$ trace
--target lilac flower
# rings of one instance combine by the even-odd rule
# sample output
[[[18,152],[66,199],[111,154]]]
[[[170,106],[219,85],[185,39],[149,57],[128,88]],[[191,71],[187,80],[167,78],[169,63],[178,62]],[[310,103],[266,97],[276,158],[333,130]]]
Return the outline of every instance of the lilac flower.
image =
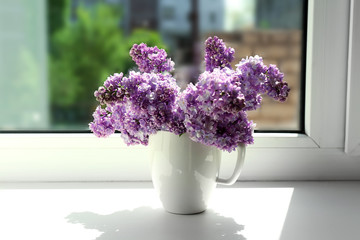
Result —
[[[104,86],[99,88],[98,92],[98,96],[105,96],[104,100],[99,102],[107,105],[108,117],[113,128],[121,132],[122,137],[128,145],[137,144],[142,144],[147,145],[149,136],[161,130],[170,131],[176,134],[181,134],[185,132],[185,128],[181,119],[176,112],[176,102],[178,99],[180,88],[177,86],[176,81],[170,74],[152,73],[139,73],[132,71],[128,77],[122,77],[122,74],[116,74],[110,77],[105,81]],[[112,86],[117,85],[121,95],[120,99],[116,94],[108,94],[114,98],[106,97],[106,93],[109,93]],[[96,132],[96,125],[99,124],[94,114],[94,121],[91,125],[91,130]],[[101,133],[96,135],[102,137]]]
[[[223,150],[232,151],[241,143],[251,144],[253,141],[252,135],[253,127],[252,122],[247,121],[247,116],[243,109],[245,106],[245,100],[241,90],[240,85],[233,81],[234,76],[234,71],[228,68],[217,68],[210,72],[205,72],[199,76],[199,82],[195,85],[190,84],[183,93],[179,104],[185,116],[184,124],[191,139],[206,145],[215,146]]]
[[[260,107],[263,93],[277,100],[283,101],[287,98],[289,91],[288,85],[283,79],[283,75],[275,65],[265,66],[260,56],[242,58],[234,71],[230,64],[234,57],[234,49],[226,47],[223,41],[216,37],[206,39],[205,57],[206,71],[199,76],[199,81],[195,85],[191,84],[182,92],[169,72],[173,70],[174,64],[167,56],[165,51],[156,47],[149,47],[145,44],[134,44],[129,53],[139,68],[140,72],[131,71],[127,77],[117,73],[107,78],[103,85],[94,94],[100,105],[93,114],[94,120],[88,125],[97,137],[107,137],[117,130],[121,132],[121,136],[128,145],[139,144],[148,145],[149,136],[159,131],[168,131],[178,135],[187,132],[192,140],[227,151],[233,151],[241,143],[252,144],[254,140],[252,135],[255,125],[247,117],[246,111],[254,110]]]
[[[140,72],[150,73],[151,72],[158,73],[167,72],[171,72],[174,68],[174,62],[169,58],[167,58],[167,54],[165,50],[157,47],[148,47],[144,42],[138,45],[134,44],[130,51],[130,55],[139,68]]]
[[[225,68],[223,67],[231,68],[231,62],[233,61],[235,52],[233,48],[229,47],[226,47],[222,39],[220,39],[216,36],[212,37],[209,37],[205,42],[205,57],[206,71],[213,71],[213,69],[218,68]]]
[[[123,79],[123,85],[129,96],[128,100],[131,104],[132,108],[136,111],[149,114],[149,120],[159,130],[167,130],[167,126],[173,117],[173,112],[180,89],[177,85],[175,79],[170,74],[148,73],[144,73],[142,74],[134,72],[130,72],[129,77]]]
[[[123,77],[123,73],[117,74],[119,73],[115,73],[114,75],[108,77],[104,83],[104,86],[99,87],[97,91],[94,92],[94,96],[95,96],[97,101],[99,101],[101,105],[106,105],[104,104],[112,105],[116,103],[117,102],[122,101],[126,94],[121,84],[122,79]]]
[[[264,88],[268,95],[278,101],[283,102],[287,99],[290,88],[289,88],[287,83],[283,81],[284,74],[280,72],[278,68],[274,65],[270,64],[267,70],[267,80],[265,84]]]
[[[93,114],[94,120],[94,121],[89,124],[89,127],[92,132],[98,137],[107,137],[115,132],[114,123],[106,109],[102,109],[99,105]]]
[[[254,110],[260,107],[261,102],[261,98],[260,94],[264,93],[264,88],[263,86],[266,80],[266,69],[267,71],[266,65],[263,64],[263,59],[257,55],[254,57],[248,57],[245,59],[243,58],[236,66],[236,74],[237,78],[233,80],[239,82],[241,87],[241,91],[244,95],[246,100],[245,105],[246,105],[244,110],[248,111],[250,110]]]
[[[288,93],[290,90],[287,83],[283,81],[283,75],[275,65],[271,65],[268,67],[263,63],[263,59],[257,55],[254,57],[250,56],[245,59],[243,59],[237,64],[236,73],[237,78],[233,80],[239,82],[241,86],[241,90],[244,95],[246,100],[245,103],[246,106],[244,110],[248,111],[250,110],[254,110],[260,107],[262,97],[260,95],[265,93],[269,96],[273,98],[282,102],[286,100]]]
[[[166,127],[168,130],[168,131],[173,133],[177,135],[181,135],[186,132],[186,128],[184,124],[185,117],[184,113],[179,106],[178,102],[179,100],[177,99],[175,106],[172,111],[172,120],[167,123]]]
[[[130,105],[123,105],[117,104],[112,107],[111,111],[113,112],[111,117],[114,122],[114,127],[121,132],[121,136],[126,144],[129,145],[141,144],[148,145],[149,135],[156,133],[156,128],[146,121],[150,118],[146,114],[142,114],[138,112],[133,110]]]

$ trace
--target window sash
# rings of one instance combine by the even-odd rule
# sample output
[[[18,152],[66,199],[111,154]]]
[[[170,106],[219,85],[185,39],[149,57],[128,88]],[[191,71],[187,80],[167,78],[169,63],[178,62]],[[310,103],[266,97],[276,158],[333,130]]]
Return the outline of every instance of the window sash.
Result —
[[[344,153],[345,139],[353,139],[348,135],[354,127],[349,118],[354,118],[353,114],[345,114],[346,105],[351,111],[358,98],[353,98],[354,94],[350,89],[351,98],[347,98],[346,85],[348,54],[349,33],[350,5],[350,0],[343,1],[331,0],[309,0],[306,81],[305,114],[305,134],[255,133],[255,144],[248,147],[243,172],[239,180],[298,180],[359,179],[360,173],[360,160],[359,156]],[[0,139],[0,181],[146,181],[150,180],[149,149],[143,146],[126,147],[118,135],[113,136],[107,139],[98,139],[91,134],[1,134]],[[236,158],[236,153],[224,153],[222,164],[221,175],[230,175]],[[351,21],[358,19],[359,11],[353,11]],[[345,126],[347,126],[347,135],[345,135]]]

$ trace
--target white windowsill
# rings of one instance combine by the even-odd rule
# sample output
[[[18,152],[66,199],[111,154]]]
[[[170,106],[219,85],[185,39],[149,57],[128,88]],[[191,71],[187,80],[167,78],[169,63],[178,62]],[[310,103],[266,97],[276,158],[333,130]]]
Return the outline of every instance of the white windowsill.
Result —
[[[59,148],[64,149],[83,148],[87,148],[91,149],[96,148],[100,149],[117,148],[115,149],[127,148],[120,136],[120,134],[115,134],[105,139],[100,139],[89,133],[75,134],[58,133],[60,134],[0,134],[0,149],[17,149],[21,148],[30,149],[49,149]],[[255,133],[254,136],[255,140],[255,144],[249,146],[249,148],[293,148],[297,147],[306,148],[318,148],[318,145],[311,138],[304,134],[290,133]],[[138,145],[130,147],[142,149],[147,146]]]
[[[215,239],[282,240],[317,240],[322,239],[333,240],[337,239],[348,240],[357,238],[360,219],[360,182],[242,182],[230,187],[216,189],[206,212],[202,214],[186,216],[169,214],[164,211],[150,183],[23,183],[1,184],[0,189],[0,223],[1,227],[0,239],[13,240],[23,239],[52,240],[74,239],[79,240],[102,239],[110,240],[121,239],[166,239],[178,240],[182,239],[211,240]]]
[[[119,136],[113,136],[107,139],[99,139],[90,134],[14,134],[12,135],[0,135],[0,182],[23,181],[109,181],[149,181],[151,177],[149,153],[149,148],[144,146],[135,146],[127,147]],[[239,180],[359,180],[360,172],[360,162],[358,156],[351,156],[345,153],[342,148],[319,148],[311,138],[301,134],[256,134],[256,143],[247,149],[245,164]],[[236,152],[229,153],[223,152],[220,176],[228,176],[232,173],[236,158]]]

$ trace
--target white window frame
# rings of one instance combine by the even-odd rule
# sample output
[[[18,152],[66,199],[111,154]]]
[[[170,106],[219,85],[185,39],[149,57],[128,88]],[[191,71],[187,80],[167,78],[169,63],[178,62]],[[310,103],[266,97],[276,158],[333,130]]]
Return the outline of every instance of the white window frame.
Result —
[[[349,32],[349,43],[348,66],[348,73],[347,98],[346,127],[345,150],[346,153],[356,156],[360,156],[360,108],[358,105],[360,102],[360,79],[359,75],[356,71],[360,64],[360,5],[359,1],[352,0],[350,5],[351,13],[350,11]]]
[[[360,180],[360,111],[357,105],[360,101],[360,81],[355,72],[360,64],[360,2],[355,0],[309,0],[308,31],[306,75],[305,134],[280,134],[269,133],[255,134],[255,144],[248,147],[243,172],[239,180]],[[126,147],[120,137],[115,135],[107,139],[99,139],[90,134],[0,134],[0,181],[146,181],[150,180],[148,148],[142,146]],[[221,174],[230,174],[236,153],[223,153],[222,170]]]

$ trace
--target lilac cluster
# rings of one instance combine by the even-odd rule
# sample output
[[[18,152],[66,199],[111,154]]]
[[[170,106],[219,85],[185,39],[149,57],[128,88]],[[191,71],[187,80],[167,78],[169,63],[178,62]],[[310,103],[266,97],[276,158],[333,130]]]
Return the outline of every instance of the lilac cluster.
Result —
[[[167,58],[167,54],[165,50],[157,47],[148,47],[144,42],[138,45],[134,44],[130,51],[130,55],[132,59],[137,65],[140,71],[147,73],[153,72],[155,73],[170,72],[174,70],[174,62],[169,58]]]
[[[123,85],[127,91],[129,96],[128,99],[131,104],[131,108],[127,109],[134,115],[138,116],[138,118],[143,120],[143,125],[147,127],[148,131],[144,131],[147,135],[155,133],[160,130],[165,130],[173,132],[176,134],[180,134],[184,132],[184,127],[179,122],[176,112],[176,101],[178,101],[178,97],[180,90],[176,83],[176,80],[169,74],[144,73],[142,74],[134,72],[130,72],[130,76],[123,81]],[[178,128],[173,124],[179,124]]]
[[[106,137],[114,133],[115,130],[114,123],[113,119],[111,118],[111,114],[109,114],[108,108],[106,109],[102,109],[101,106],[98,106],[93,114],[94,121],[89,124],[89,127],[96,136],[101,137]]]
[[[216,68],[231,68],[231,63],[234,59],[234,53],[235,53],[234,49],[230,47],[226,47],[222,39],[219,38],[215,36],[213,37],[209,37],[205,42],[205,59],[206,71],[212,71]]]
[[[236,72],[237,78],[235,81],[239,82],[241,86],[241,91],[244,95],[246,100],[245,106],[246,105],[244,110],[248,111],[250,110],[254,110],[260,107],[261,101],[262,99],[260,94],[264,94],[264,84],[266,81],[266,75],[267,67],[263,63],[263,59],[257,55],[254,57],[251,56],[241,60],[236,66]]]
[[[153,73],[139,73],[132,71],[128,77],[121,78],[119,82],[112,77],[108,78],[104,84],[110,88],[109,81],[114,80],[113,83],[117,83],[121,98],[115,98],[119,95],[114,95],[113,101],[105,101],[109,113],[106,118],[110,120],[106,124],[112,124],[114,130],[120,131],[123,138],[128,145],[137,144],[143,144],[147,146],[149,135],[153,134],[160,130],[165,130],[180,134],[184,132],[184,128],[176,114],[175,108],[178,94],[180,90],[176,83],[175,79],[169,74]],[[110,131],[104,132],[103,122],[94,117],[94,122],[90,123],[90,128],[98,137],[104,137],[109,135]],[[179,125],[176,128],[174,124]]]
[[[253,139],[252,135],[253,129],[253,123],[247,119],[247,115],[244,110],[245,104],[245,99],[241,91],[240,85],[232,80],[236,77],[233,71],[228,68],[217,68],[210,72],[205,72],[200,75],[199,82],[195,85],[190,84],[183,92],[179,104],[184,113],[185,117],[184,123],[191,139],[197,142],[210,146],[214,146],[222,150],[233,151],[241,143],[249,144],[253,143]]]
[[[241,91],[244,95],[246,100],[244,105],[246,105],[244,110],[248,111],[250,110],[254,110],[260,107],[261,101],[261,94],[266,94],[274,99],[282,102],[286,100],[287,97],[290,90],[287,83],[283,81],[283,75],[275,65],[271,65],[268,67],[263,63],[263,59],[257,55],[254,57],[247,57],[246,59],[242,59],[236,66],[236,71],[237,79],[234,80],[241,84]]]
[[[107,78],[103,85],[94,94],[100,105],[93,114],[94,121],[89,124],[91,130],[97,137],[107,137],[117,130],[121,132],[121,135],[127,145],[140,144],[148,145],[149,135],[153,134],[161,130],[170,131],[179,135],[186,131],[183,122],[183,117],[178,110],[177,103],[180,90],[176,83],[176,80],[167,72],[173,70],[174,64],[167,56],[165,50],[154,47],[147,47],[145,43],[139,45],[135,44],[131,49],[130,54],[142,73],[131,71],[128,77],[124,77],[123,73],[117,73]]]
[[[123,73],[116,73],[113,75],[108,77],[104,83],[104,86],[100,86],[97,91],[94,92],[94,96],[95,96],[97,101],[102,105],[112,105],[117,103],[118,102],[122,101],[125,96],[126,93],[121,83],[123,77]]]
[[[149,117],[147,114],[143,114],[138,112],[132,108],[131,104],[126,105],[118,104],[112,107],[111,110],[112,113],[111,118],[113,120],[115,129],[121,131],[121,136],[126,144],[129,145],[141,144],[146,145],[148,144],[149,135],[153,134],[157,132],[156,126],[154,126],[153,122],[149,121]]]
[[[231,69],[231,63],[234,58],[234,49],[226,47],[222,39],[215,37],[206,39],[205,55],[206,71],[199,76],[199,80],[195,85],[191,84],[182,92],[169,72],[173,70],[174,64],[167,56],[165,50],[154,47],[149,47],[145,44],[134,44],[129,54],[139,67],[140,72],[131,71],[127,77],[120,73],[108,77],[104,83],[94,94],[100,105],[93,114],[94,120],[88,125],[97,137],[107,137],[117,130],[121,132],[121,136],[128,145],[137,144],[148,144],[149,136],[159,131],[169,131],[177,135],[187,132],[192,140],[227,151],[234,151],[239,144],[252,144],[254,140],[252,135],[254,128],[253,122],[248,120],[246,111],[254,110],[260,107],[261,101],[261,94],[266,94],[278,101],[285,101],[290,90],[287,83],[283,80],[284,76],[275,65],[266,66],[260,56],[243,58],[236,66],[235,70]]]
[[[284,74],[280,72],[278,68],[274,65],[270,64],[267,70],[267,80],[264,85],[264,88],[267,93],[267,95],[281,102],[283,102],[287,99],[290,89],[287,82],[283,81],[284,75]]]

